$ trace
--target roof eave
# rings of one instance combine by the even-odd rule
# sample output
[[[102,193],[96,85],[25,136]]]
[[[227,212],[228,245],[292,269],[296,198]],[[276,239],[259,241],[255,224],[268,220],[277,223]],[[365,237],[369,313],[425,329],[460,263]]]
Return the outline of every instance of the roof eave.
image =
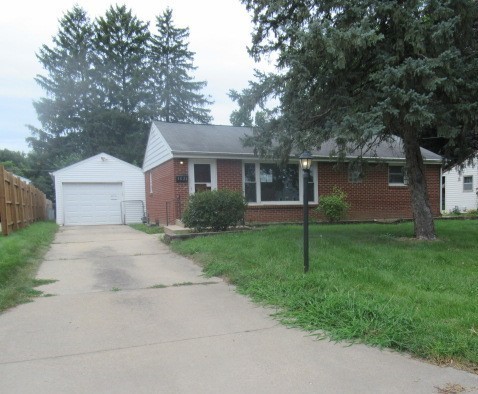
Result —
[[[235,152],[214,152],[192,151],[184,151],[176,150],[171,152],[174,158],[196,158],[203,157],[218,158],[241,159],[248,158],[261,159],[260,157],[248,152],[241,153]],[[375,162],[393,161],[400,162],[405,162],[405,158],[395,157],[364,157],[365,160]],[[334,156],[334,157],[319,155],[312,155],[314,160],[329,162],[336,161],[338,157]],[[424,163],[429,164],[442,164],[442,159],[429,159],[423,158]],[[356,159],[358,156],[347,156],[343,159],[348,160]],[[295,155],[291,155],[290,158],[299,158]]]

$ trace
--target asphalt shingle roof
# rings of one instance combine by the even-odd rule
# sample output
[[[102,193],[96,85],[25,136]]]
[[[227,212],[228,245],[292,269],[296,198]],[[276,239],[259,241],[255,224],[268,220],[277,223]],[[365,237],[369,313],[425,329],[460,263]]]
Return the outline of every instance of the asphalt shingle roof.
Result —
[[[214,125],[198,125],[192,124],[170,123],[155,121],[154,123],[163,136],[173,152],[181,154],[190,153],[217,154],[244,155],[253,155],[253,148],[245,148],[242,143],[241,138],[252,134],[252,129],[247,127],[222,126]]]
[[[209,156],[231,155],[244,156],[254,156],[254,149],[250,147],[244,147],[241,139],[252,134],[252,128],[244,127],[209,125],[198,125],[192,124],[170,123],[155,121],[154,123],[165,139],[174,154],[178,155],[197,154],[201,154]],[[366,152],[362,152],[362,157],[366,158],[387,159],[402,159],[405,157],[402,145],[402,140],[398,137],[393,137],[388,141],[382,141]],[[321,158],[328,159],[334,156],[336,149],[336,145],[334,140],[328,140],[321,145],[320,149],[311,151],[314,158]],[[422,155],[425,160],[435,161],[440,162],[442,157],[428,150],[421,148]],[[358,151],[347,154],[348,159],[356,157],[361,153]]]

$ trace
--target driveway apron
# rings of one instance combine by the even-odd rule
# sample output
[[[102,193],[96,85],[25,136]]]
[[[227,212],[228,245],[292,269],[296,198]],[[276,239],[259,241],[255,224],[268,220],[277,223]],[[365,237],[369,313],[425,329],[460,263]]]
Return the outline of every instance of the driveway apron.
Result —
[[[451,368],[437,367],[400,354],[368,347],[318,340],[304,332],[283,327],[270,317],[274,311],[253,304],[220,279],[202,277],[200,268],[190,260],[170,252],[168,247],[159,242],[157,235],[148,235],[124,226],[96,226],[92,227],[64,227],[60,229],[38,273],[38,278],[58,280],[38,288],[48,295],[0,314],[0,393],[427,393],[478,392],[478,376]]]

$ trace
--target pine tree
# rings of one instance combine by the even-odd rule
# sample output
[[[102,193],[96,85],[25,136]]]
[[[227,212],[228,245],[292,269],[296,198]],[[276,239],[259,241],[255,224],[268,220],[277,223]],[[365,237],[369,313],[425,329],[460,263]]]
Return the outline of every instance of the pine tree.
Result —
[[[53,38],[53,46],[42,45],[37,57],[48,75],[39,75],[34,79],[46,91],[46,96],[33,103],[41,125],[40,129],[29,125],[32,135],[27,140],[32,149],[29,158],[32,167],[28,175],[36,186],[41,188],[47,194],[48,198],[53,198],[53,188],[49,172],[59,168],[69,158],[73,156],[81,159],[85,157],[81,136],[92,106],[92,91],[93,87],[91,50],[92,46],[93,28],[85,11],[76,5],[71,11],[66,12],[59,22],[59,31]]]
[[[91,155],[103,150],[124,160],[140,164],[143,157],[147,128],[152,116],[148,109],[150,98],[148,91],[149,71],[147,61],[147,49],[150,36],[147,24],[139,20],[124,6],[111,6],[104,16],[97,19],[95,25],[95,36],[93,41],[96,90],[94,110],[89,116],[88,123],[85,129],[85,138]]]
[[[343,150],[351,140],[357,146],[362,146],[374,139],[380,141],[395,135],[402,138],[406,161],[417,238],[432,239],[436,237],[428,196],[419,144],[423,137],[442,137],[446,142],[443,151],[463,160],[472,155],[478,141],[478,3],[473,0],[452,1],[438,0],[420,1],[416,0],[366,1],[347,0],[337,1],[299,0],[286,3],[280,0],[265,2],[258,0],[242,0],[252,14],[255,25],[251,55],[257,58],[276,52],[280,74],[263,76],[240,95],[232,95],[243,106],[232,118],[241,121],[269,97],[277,97],[280,103],[273,111],[262,111],[256,138],[252,141],[261,151],[267,151],[273,139],[288,151],[293,147],[300,148],[318,146],[327,139],[334,138]]]
[[[189,51],[188,46],[189,29],[174,27],[171,9],[166,9],[162,14],[156,18],[156,26],[159,34],[153,36],[151,47],[152,90],[154,98],[155,113],[158,119],[168,122],[200,123],[205,124],[211,122],[210,110],[206,107],[213,103],[200,92],[205,86],[207,82],[195,81],[190,74],[197,68],[193,66],[194,52]]]
[[[92,71],[91,52],[93,29],[85,11],[76,5],[72,10],[66,13],[60,21],[60,27],[58,33],[53,39],[53,46],[42,45],[37,57],[47,73],[47,76],[38,75],[35,79],[40,86],[46,91],[47,97],[33,103],[44,131],[53,137],[64,136],[81,131],[84,125],[85,117],[91,106]]]

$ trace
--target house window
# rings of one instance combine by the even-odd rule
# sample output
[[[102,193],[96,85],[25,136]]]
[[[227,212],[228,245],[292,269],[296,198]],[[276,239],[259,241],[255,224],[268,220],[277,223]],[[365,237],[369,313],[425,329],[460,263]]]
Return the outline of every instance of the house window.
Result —
[[[247,201],[253,203],[299,203],[302,201],[303,187],[303,181],[302,172],[298,164],[288,164],[282,167],[272,163],[244,163],[244,194]],[[317,195],[315,182],[316,176],[316,166],[313,166],[308,181],[308,197],[311,202],[317,201]]]
[[[463,191],[472,191],[473,189],[473,176],[464,176],[463,179]]]
[[[351,183],[361,183],[364,177],[363,173],[362,164],[358,162],[350,162],[348,168],[348,181]]]
[[[403,166],[395,166],[389,165],[389,185],[407,185],[408,183],[408,178],[406,174],[405,167]]]
[[[149,175],[150,192],[150,194],[153,194],[153,187],[152,172],[150,172]]]
[[[299,201],[299,166],[296,164],[288,164],[283,169],[274,164],[260,164],[260,181],[261,201]]]
[[[244,187],[245,197],[247,202],[257,202],[257,198],[256,177],[255,173],[256,171],[256,167],[254,163],[244,163]]]

